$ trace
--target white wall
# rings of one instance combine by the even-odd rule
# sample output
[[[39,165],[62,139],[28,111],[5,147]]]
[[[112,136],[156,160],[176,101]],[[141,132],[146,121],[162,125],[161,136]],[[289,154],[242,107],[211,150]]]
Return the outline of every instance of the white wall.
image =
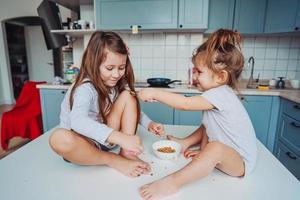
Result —
[[[41,1],[42,0],[28,0],[20,2],[20,0],[0,0],[0,22],[12,18],[26,16],[37,16],[37,8]],[[0,78],[0,104],[7,103],[13,103],[14,101],[10,75],[9,66],[9,61],[6,55],[6,51],[5,44],[6,43],[5,36],[5,31],[1,25],[0,27],[0,67],[1,71]],[[63,20],[66,15],[70,17],[70,12],[66,9],[62,9],[60,8]],[[39,42],[45,42],[44,41],[36,41]]]

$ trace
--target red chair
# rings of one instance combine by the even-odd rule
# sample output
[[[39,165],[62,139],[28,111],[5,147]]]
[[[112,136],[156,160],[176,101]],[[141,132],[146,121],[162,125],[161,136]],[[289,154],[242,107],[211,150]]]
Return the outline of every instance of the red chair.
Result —
[[[24,85],[20,95],[17,100],[15,105],[12,110],[3,113],[2,117],[1,136],[1,145],[4,150],[7,150],[10,139],[17,136],[24,138],[28,138],[32,140],[36,138],[42,134],[43,127],[42,126],[42,120],[40,98],[39,91],[36,87],[36,85],[45,83],[47,82],[37,82],[28,81]]]

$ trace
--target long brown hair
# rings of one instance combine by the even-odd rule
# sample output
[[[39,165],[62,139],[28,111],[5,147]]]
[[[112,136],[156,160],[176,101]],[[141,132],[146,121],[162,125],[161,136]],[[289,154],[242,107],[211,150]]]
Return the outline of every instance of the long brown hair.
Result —
[[[106,57],[106,51],[108,50],[112,52],[121,54],[127,56],[126,66],[125,69],[125,73],[121,79],[119,80],[114,88],[117,91],[116,94],[117,95],[124,91],[126,86],[128,86],[131,94],[134,96],[137,102],[138,120],[140,116],[140,111],[139,102],[137,98],[136,92],[134,88],[134,75],[132,66],[129,58],[129,54],[128,49],[126,45],[119,35],[113,32],[96,31],[92,35],[86,48],[83,54],[80,70],[79,74],[75,81],[74,85],[71,91],[69,100],[70,104],[70,109],[72,109],[73,103],[73,98],[76,88],[87,81],[84,80],[89,78],[89,82],[93,85],[96,90],[98,94],[98,105],[99,109],[98,118],[103,120],[103,123],[107,124],[107,117],[112,107],[113,103],[109,96],[111,88],[107,88],[100,77],[100,65],[105,61]]]
[[[195,65],[196,60],[200,59],[206,66],[214,72],[218,74],[221,70],[225,70],[228,74],[227,84],[234,89],[238,89],[238,81],[242,72],[244,63],[244,58],[241,52],[241,46],[242,39],[239,33],[230,30],[224,29],[219,29],[210,36],[203,44],[198,47],[192,57],[193,62]]]

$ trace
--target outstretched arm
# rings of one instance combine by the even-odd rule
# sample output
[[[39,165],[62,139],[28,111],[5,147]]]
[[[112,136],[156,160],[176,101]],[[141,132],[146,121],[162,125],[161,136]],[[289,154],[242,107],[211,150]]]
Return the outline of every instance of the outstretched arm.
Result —
[[[214,108],[214,106],[201,96],[186,97],[182,95],[165,91],[163,90],[151,88],[145,88],[147,89],[142,89],[138,94],[139,98],[143,100],[144,101],[149,102],[158,101],[176,109],[183,110],[192,110],[196,111],[197,110],[209,110]]]

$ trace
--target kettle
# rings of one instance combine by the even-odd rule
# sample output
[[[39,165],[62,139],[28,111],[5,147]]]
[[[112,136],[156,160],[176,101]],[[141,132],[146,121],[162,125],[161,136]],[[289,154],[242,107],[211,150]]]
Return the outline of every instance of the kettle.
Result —
[[[278,77],[279,79],[276,84],[276,88],[280,89],[284,89],[285,87],[285,83],[283,79],[286,77]]]

